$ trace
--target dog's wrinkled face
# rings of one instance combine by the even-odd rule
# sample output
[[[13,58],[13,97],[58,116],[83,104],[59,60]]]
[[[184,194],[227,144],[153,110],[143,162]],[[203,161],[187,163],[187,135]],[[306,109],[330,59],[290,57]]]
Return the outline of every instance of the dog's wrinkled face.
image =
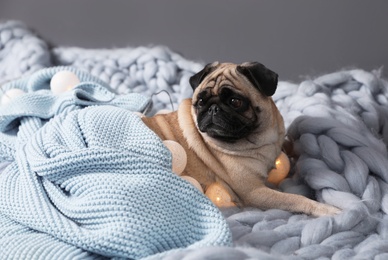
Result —
[[[199,92],[194,104],[197,114],[197,124],[201,132],[205,132],[210,136],[217,139],[228,142],[233,142],[249,135],[253,130],[257,128],[257,117],[252,108],[249,98],[229,85],[223,85],[217,89],[215,94],[213,88],[209,86]]]
[[[278,75],[257,62],[254,63],[246,63],[239,65],[228,63],[214,63],[206,65],[206,67],[191,78],[190,83],[194,90],[192,101],[198,128],[201,132],[214,139],[228,143],[234,143],[239,140],[247,139],[254,133],[258,133],[261,127],[267,127],[270,122],[265,121],[270,120],[272,99],[270,97],[276,90]]]

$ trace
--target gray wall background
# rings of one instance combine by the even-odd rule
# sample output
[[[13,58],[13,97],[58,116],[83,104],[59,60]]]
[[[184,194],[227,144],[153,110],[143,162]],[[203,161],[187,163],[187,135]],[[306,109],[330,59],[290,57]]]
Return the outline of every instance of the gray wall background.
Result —
[[[44,39],[58,46],[75,46],[89,48],[112,48],[157,45],[164,45],[190,59],[198,62],[227,61],[234,62],[259,61],[280,74],[280,79],[298,82],[309,76],[315,76],[345,68],[360,68],[372,70],[388,64],[388,1],[384,0],[224,0],[153,0],[132,1],[126,0],[0,0],[0,20],[10,19],[23,21]]]

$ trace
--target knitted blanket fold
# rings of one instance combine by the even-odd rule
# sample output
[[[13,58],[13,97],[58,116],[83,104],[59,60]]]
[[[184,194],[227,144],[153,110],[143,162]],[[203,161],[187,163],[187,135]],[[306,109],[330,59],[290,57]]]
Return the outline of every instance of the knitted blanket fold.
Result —
[[[334,72],[315,79],[306,80],[298,84],[281,81],[273,98],[285,121],[287,132],[288,152],[292,165],[290,176],[281,183],[279,189],[286,192],[301,194],[344,209],[338,216],[316,218],[275,209],[265,211],[251,208],[221,210],[228,227],[220,225],[199,241],[218,241],[209,246],[197,246],[196,242],[184,249],[153,255],[157,259],[369,259],[384,259],[388,257],[388,82],[382,78],[379,71],[368,72],[358,69]],[[66,112],[62,122],[74,122],[56,129],[60,132],[65,129],[84,130],[80,126],[86,124],[96,131],[96,135],[90,133],[78,138],[52,138],[61,145],[48,146],[45,153],[40,152],[45,146],[43,140],[27,144],[29,133],[15,137],[9,133],[2,135],[0,177],[13,185],[19,196],[25,196],[26,200],[12,200],[15,210],[4,210],[5,199],[9,195],[1,186],[0,222],[0,248],[17,248],[12,253],[25,256],[51,258],[95,258],[99,255],[108,256],[102,250],[111,250],[116,255],[121,255],[121,239],[127,236],[119,232],[121,222],[110,228],[102,217],[90,222],[80,215],[88,212],[96,205],[88,204],[97,197],[106,202],[102,208],[108,212],[119,210],[129,202],[115,204],[110,202],[112,189],[101,198],[80,175],[55,175],[50,172],[44,175],[40,169],[51,169],[41,161],[31,164],[12,162],[19,146],[24,152],[33,151],[46,161],[74,152],[84,153],[89,143],[84,140],[100,140],[115,146],[108,151],[100,150],[107,159],[95,165],[96,176],[102,176],[125,195],[122,187],[126,187],[121,180],[126,176],[107,154],[113,154],[115,149],[134,154],[134,161],[137,156],[133,149],[141,149],[141,145],[125,149],[107,141],[110,137],[92,124],[93,113],[101,114],[106,106],[87,108],[90,104],[74,104]],[[44,67],[57,66],[72,66],[76,71],[81,70],[100,79],[104,88],[108,86],[118,93],[114,98],[141,92],[146,98],[129,110],[143,110],[153,99],[153,113],[160,109],[176,107],[181,100],[193,94],[187,80],[204,65],[186,59],[163,46],[98,50],[91,50],[58,46],[51,49],[22,23],[10,21],[0,24],[0,83],[23,76],[30,76]],[[24,210],[17,211],[19,202],[37,206],[43,199],[61,213],[43,216],[54,218],[61,227],[69,227],[74,233],[61,233],[61,238],[54,238],[59,232],[51,224],[40,225],[36,218]],[[202,207],[200,216],[209,217],[218,224],[224,223],[218,212],[205,201],[196,198],[197,202],[185,208],[190,212]],[[36,121],[23,118],[16,120],[9,114],[0,128],[6,129],[18,126],[27,130],[32,126],[41,127]],[[170,165],[165,161],[159,164],[151,160],[161,160],[162,155],[154,157],[147,153],[148,162],[144,165],[151,165],[164,176],[170,176]],[[29,181],[47,194],[39,200],[29,194],[23,194],[22,182]],[[91,247],[86,241],[97,233],[100,244],[93,243],[97,248],[88,251]],[[53,127],[63,119],[54,119],[51,127],[35,136],[49,136]],[[182,185],[174,175],[160,186]],[[72,157],[75,162],[67,167],[76,169],[76,162],[86,160],[90,154]],[[129,113],[116,105],[110,106],[111,113],[119,115]],[[24,175],[14,178],[19,170],[17,166],[34,173],[28,178]],[[143,229],[149,241],[154,241],[152,225]],[[42,242],[51,241],[44,248],[34,245],[32,238]],[[58,222],[70,215],[77,217],[75,222]],[[159,209],[147,209],[141,215],[164,212]],[[232,234],[233,246],[224,246],[228,240],[228,228]],[[118,172],[115,177],[104,170],[106,165]],[[114,99],[96,101],[101,105],[114,104]],[[151,134],[152,145],[165,152]],[[137,171],[133,176],[160,176]],[[70,141],[78,148],[74,151],[65,147]],[[136,127],[139,120],[131,115],[125,120],[132,120]],[[40,122],[45,125],[48,117],[40,116]],[[152,96],[161,91],[169,91],[171,99],[163,93]],[[99,121],[101,125],[112,120],[107,118]],[[198,233],[187,230],[186,235],[194,235]],[[160,241],[170,241],[160,235]],[[67,207],[60,206],[60,202],[66,202]],[[21,145],[16,145],[15,140],[20,140]],[[121,152],[113,158],[121,158]],[[192,195],[200,195],[191,189]],[[179,225],[170,228],[186,228]]]
[[[27,78],[8,83],[4,88],[17,87],[29,92],[0,107],[0,153],[7,165],[0,175],[0,236],[1,258],[56,258],[95,258],[99,256],[138,259],[159,254],[168,255],[168,251],[212,245],[230,245],[230,233],[225,221],[219,211],[207,198],[188,183],[171,172],[171,154],[158,137],[142,123],[141,119],[130,111],[143,111],[150,99],[138,94],[116,95],[97,83],[90,75],[75,69],[60,67],[39,71]],[[64,69],[74,71],[82,81],[73,90],[56,96],[44,87],[54,73]]]

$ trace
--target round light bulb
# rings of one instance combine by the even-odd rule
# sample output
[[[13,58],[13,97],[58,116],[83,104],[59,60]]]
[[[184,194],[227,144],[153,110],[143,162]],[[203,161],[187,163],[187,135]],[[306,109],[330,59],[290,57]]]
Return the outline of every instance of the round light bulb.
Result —
[[[51,90],[54,94],[59,94],[67,91],[72,89],[77,85],[81,82],[80,81],[76,74],[70,71],[63,70],[56,73],[52,78],[50,82],[50,86]]]
[[[232,201],[232,197],[231,196],[225,188],[220,184],[216,182],[212,184],[206,189],[205,195],[219,208],[228,207],[233,207],[237,205]]]
[[[16,88],[12,89],[10,89],[3,94],[1,98],[1,104],[4,105],[8,104],[10,101],[16,97],[20,96],[26,93],[26,92],[20,89]]]
[[[282,180],[286,178],[290,170],[290,162],[288,156],[283,152],[281,152],[275,162],[275,168],[271,170],[268,174],[268,182],[269,182],[275,185],[279,185],[279,184]]]
[[[167,140],[163,141],[164,145],[169,149],[172,155],[172,170],[175,174],[180,175],[184,170],[186,166],[187,162],[187,156],[186,152],[182,146],[177,142],[172,140]]]
[[[203,190],[199,182],[195,179],[189,176],[179,176],[183,179],[189,182],[200,191],[203,193]]]

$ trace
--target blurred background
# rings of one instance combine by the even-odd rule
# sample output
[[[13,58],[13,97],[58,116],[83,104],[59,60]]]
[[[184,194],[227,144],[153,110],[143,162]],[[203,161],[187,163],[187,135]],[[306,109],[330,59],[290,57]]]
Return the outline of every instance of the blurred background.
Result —
[[[278,73],[281,80],[298,82],[309,76],[313,77],[343,69],[360,68],[370,71],[388,64],[388,1],[382,0],[313,0],[240,0],[197,0],[193,1],[171,0],[140,0],[136,1],[120,0],[29,0],[0,0],[0,20],[21,20],[45,40],[56,46],[74,46],[88,48],[112,48],[163,45],[191,60],[206,63],[216,61],[227,61],[239,63],[246,61],[259,61]],[[387,74],[383,69],[383,76]]]

